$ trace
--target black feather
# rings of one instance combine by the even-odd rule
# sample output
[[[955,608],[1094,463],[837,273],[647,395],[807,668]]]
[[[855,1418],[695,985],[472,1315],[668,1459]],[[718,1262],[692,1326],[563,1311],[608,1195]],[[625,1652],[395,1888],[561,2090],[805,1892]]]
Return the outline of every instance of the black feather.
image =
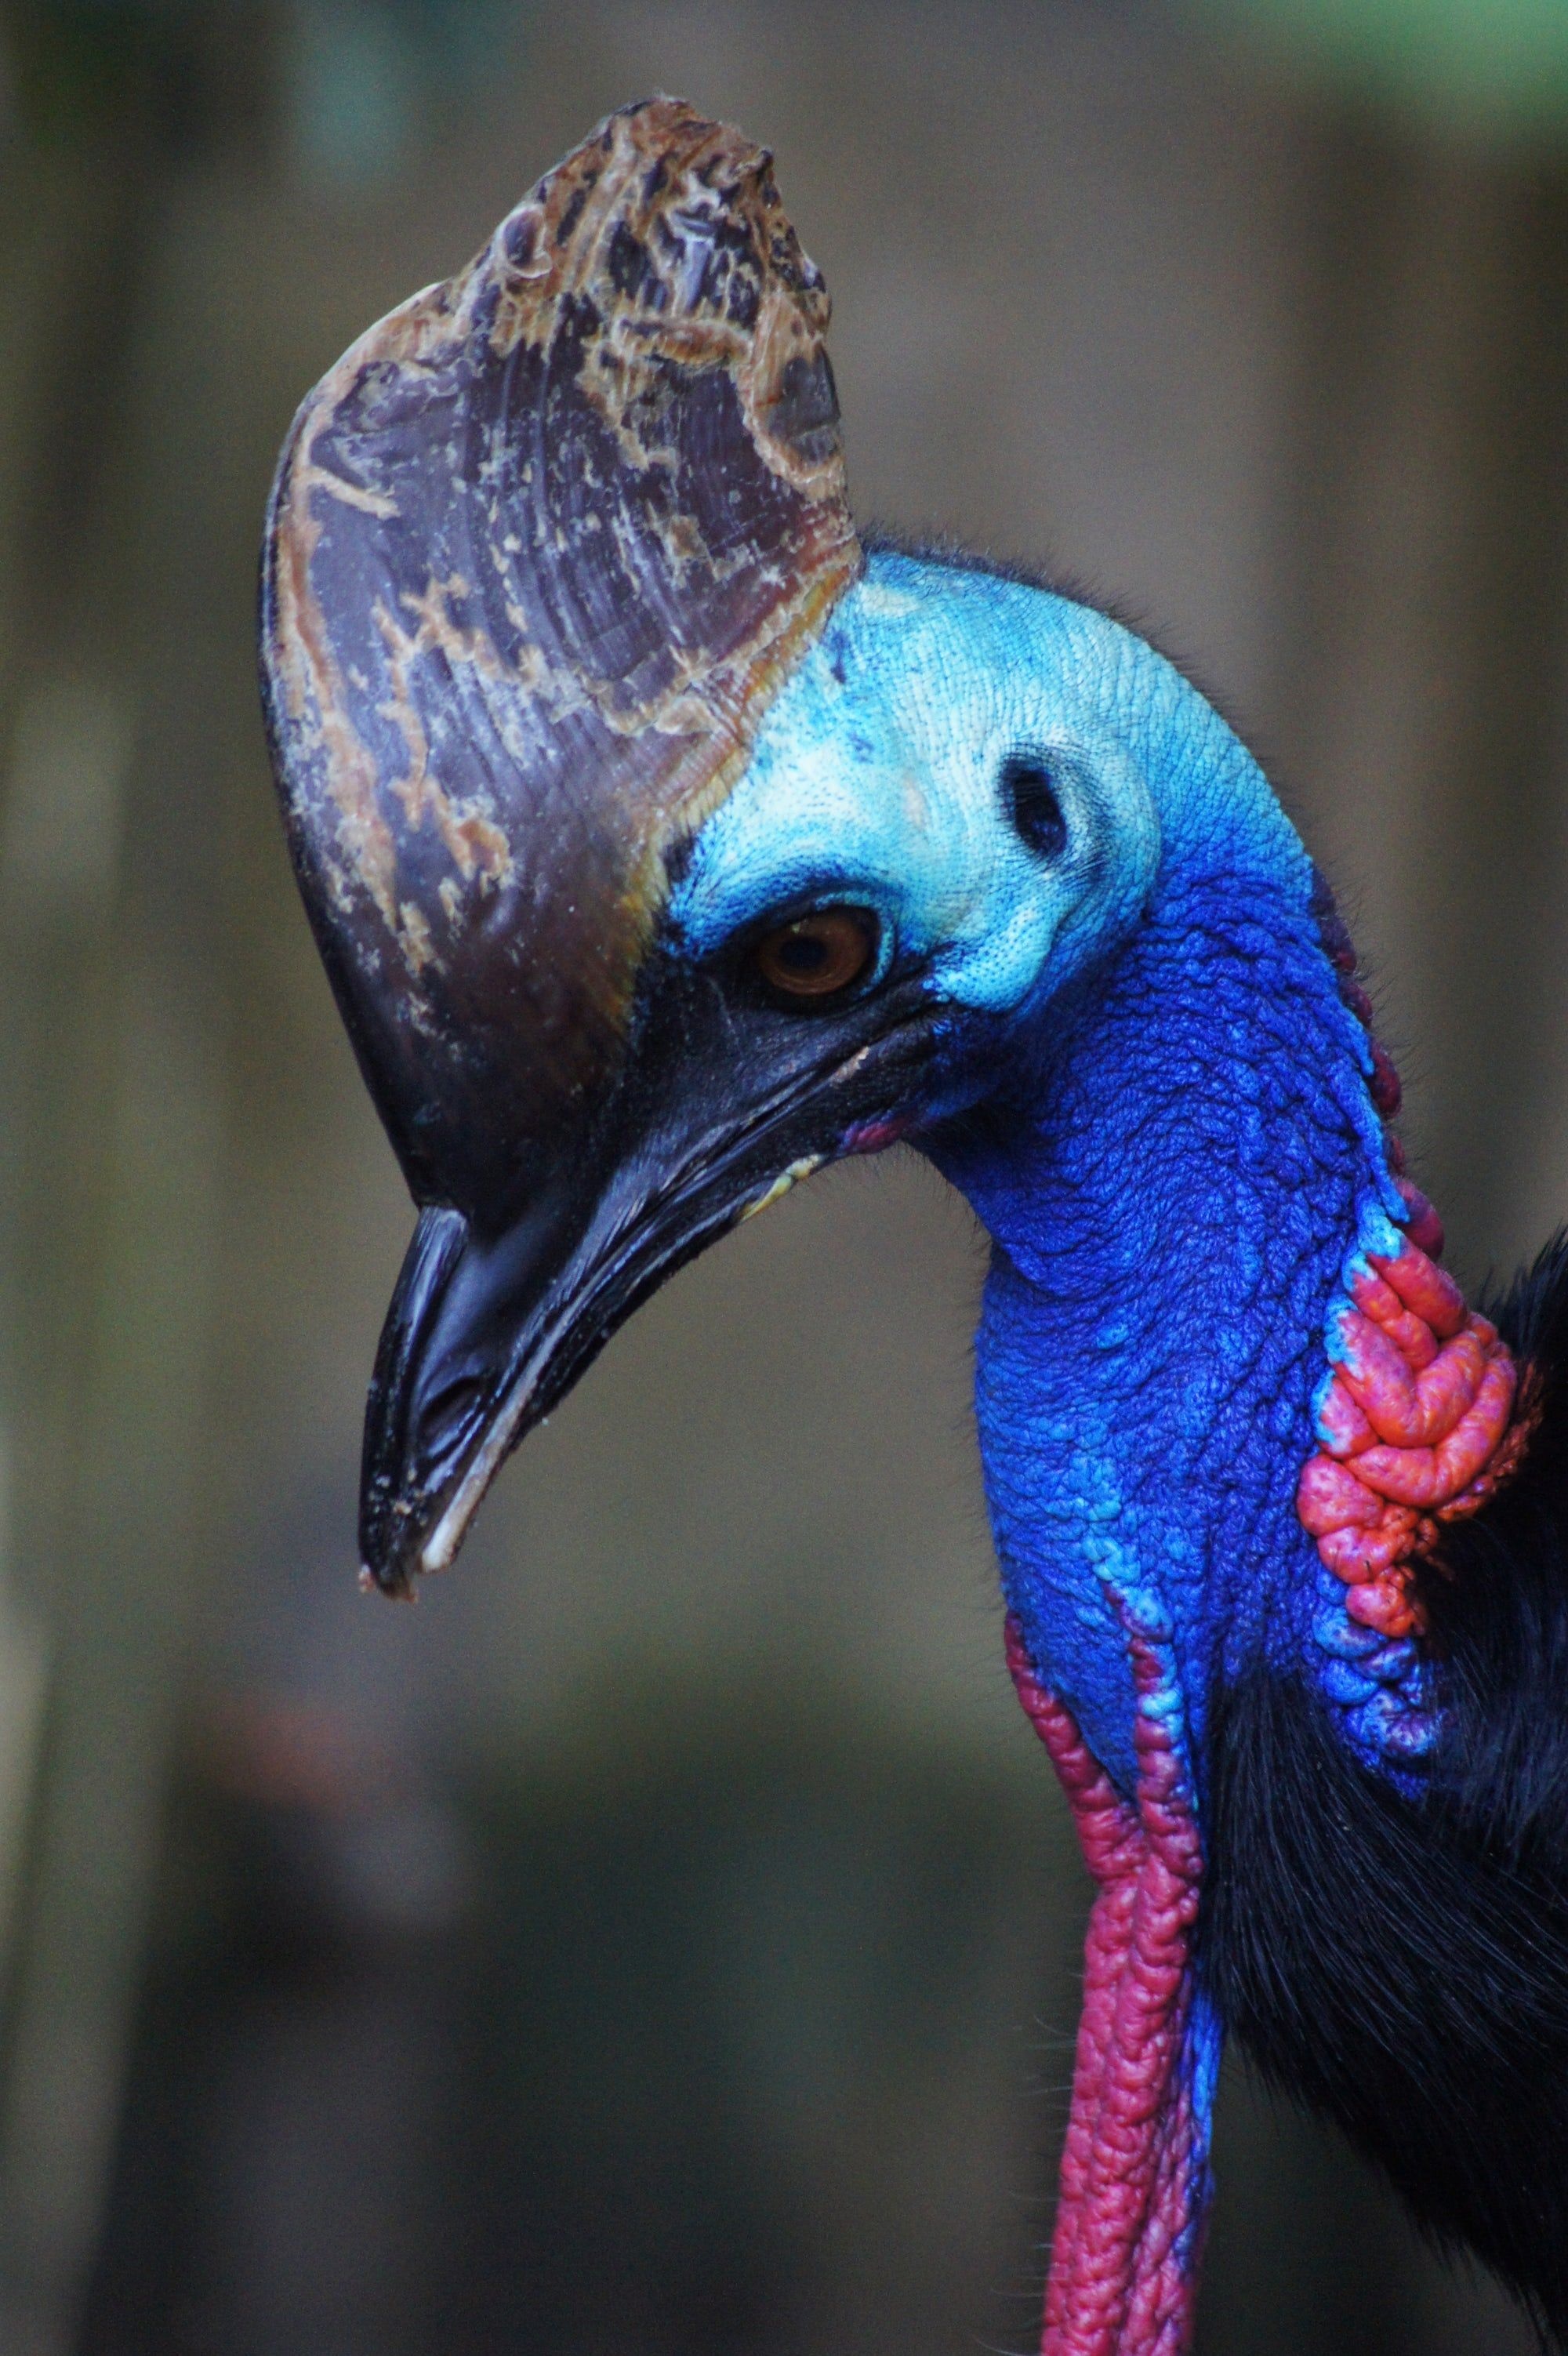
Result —
[[[1348,1753],[1312,1686],[1257,1668],[1217,1696],[1208,1760],[1209,1853],[1199,1965],[1222,2015],[1272,2081],[1334,2121],[1382,2169],[1439,2244],[1475,2251],[1519,2296],[1542,2329],[1568,2346],[1568,1241],[1561,1237],[1492,1312],[1529,1375],[1536,1425],[1521,1466],[1479,1516],[1450,1527],[1423,1584],[1444,1706],[1445,1738],[1424,1795],[1409,1800]]]
[[[1449,1740],[1442,1763],[1448,1797],[1463,1817],[1515,1861],[1568,1889],[1568,1233],[1564,1231],[1500,1302],[1485,1304],[1525,1372],[1524,1407],[1538,1418],[1521,1465],[1482,1514],[1445,1531],[1440,1560],[1444,1576],[1426,1576],[1422,1588],[1434,1644],[1443,1664]]]

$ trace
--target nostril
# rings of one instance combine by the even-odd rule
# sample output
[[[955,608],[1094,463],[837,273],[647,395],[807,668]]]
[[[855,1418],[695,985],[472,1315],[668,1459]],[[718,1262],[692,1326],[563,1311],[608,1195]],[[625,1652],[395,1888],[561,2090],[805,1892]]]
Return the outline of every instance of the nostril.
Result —
[[[1001,779],[1004,800],[1014,827],[1027,848],[1042,860],[1057,860],[1066,848],[1068,834],[1067,821],[1047,768],[1037,758],[1015,757],[1004,764]]]

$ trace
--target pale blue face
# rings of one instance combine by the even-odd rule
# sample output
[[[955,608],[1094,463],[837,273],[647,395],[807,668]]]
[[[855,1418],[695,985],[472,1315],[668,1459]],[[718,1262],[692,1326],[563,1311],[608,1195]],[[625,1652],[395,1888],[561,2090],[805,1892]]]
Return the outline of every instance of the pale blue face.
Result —
[[[1273,832],[1282,822],[1267,787],[1228,729],[1166,663],[1106,616],[1030,585],[892,553],[878,553],[768,711],[742,779],[701,832],[671,907],[677,936],[690,955],[703,957],[777,908],[835,902],[868,906],[881,917],[883,967],[896,957],[928,968],[934,993],[957,1006],[1004,1015],[1040,1002],[1128,932],[1148,900],[1163,858],[1196,828]],[[1058,846],[1030,845],[1015,821],[1007,781],[1019,765],[1036,765],[1047,776],[1064,822]]]

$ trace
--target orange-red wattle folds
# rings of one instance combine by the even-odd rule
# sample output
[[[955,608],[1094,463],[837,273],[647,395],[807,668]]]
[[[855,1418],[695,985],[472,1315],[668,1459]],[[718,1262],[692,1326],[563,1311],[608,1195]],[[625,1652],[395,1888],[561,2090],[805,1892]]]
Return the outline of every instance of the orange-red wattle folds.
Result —
[[[1171,1710],[1161,1706],[1168,1680],[1155,1644],[1129,1631],[1139,1706],[1135,1736],[1139,1776],[1134,1799],[1125,1799],[1088,1750],[1069,1710],[1036,1680],[1016,1620],[1007,1621],[1007,1659],[1023,1707],[1046,1745],[1072,1808],[1086,1861],[1098,1885],[1086,1938],[1083,1997],[1047,2286],[1042,2356],[1176,2356],[1188,2345],[1208,2195],[1208,2126],[1219,2035],[1194,1987],[1189,1963],[1202,1872],[1201,1843]]]
[[[1529,1434],[1529,1413],[1516,1414],[1520,1382],[1509,1351],[1490,1321],[1467,1308],[1456,1282],[1436,1264],[1444,1250],[1443,1226],[1427,1200],[1406,1176],[1401,1141],[1389,1129],[1389,1163],[1406,1210],[1398,1230],[1379,1220],[1396,1249],[1366,1249],[1347,1269],[1346,1291],[1330,1308],[1326,1342],[1331,1367],[1316,1403],[1319,1448],[1302,1469],[1297,1510],[1327,1569],[1345,1586],[1345,1612],[1359,1628],[1396,1644],[1423,1634],[1425,1622],[1414,1582],[1416,1564],[1434,1550],[1443,1524],[1477,1511],[1518,1462]],[[1397,1071],[1372,1034],[1373,1009],[1357,977],[1357,953],[1324,885],[1314,912],[1345,1003],[1365,1032],[1371,1058],[1370,1094],[1386,1125],[1398,1114],[1402,1095]]]
[[[1322,1447],[1303,1468],[1297,1509],[1325,1563],[1346,1586],[1346,1611],[1361,1625],[1393,1639],[1422,1633],[1424,1620],[1412,1583],[1414,1562],[1434,1547],[1441,1523],[1476,1512],[1511,1468],[1522,1448],[1522,1427],[1513,1417],[1518,1378],[1509,1352],[1488,1320],[1467,1309],[1456,1283],[1412,1240],[1394,1258],[1373,1254],[1349,1277],[1349,1298],[1331,1320],[1330,1350],[1336,1363],[1317,1408]]]

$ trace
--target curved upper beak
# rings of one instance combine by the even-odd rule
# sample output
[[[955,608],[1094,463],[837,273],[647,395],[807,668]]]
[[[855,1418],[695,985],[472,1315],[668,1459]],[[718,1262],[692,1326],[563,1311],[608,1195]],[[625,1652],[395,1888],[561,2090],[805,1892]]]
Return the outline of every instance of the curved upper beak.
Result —
[[[488,1227],[447,1206],[422,1212],[385,1324],[369,1398],[362,1475],[360,1539],[364,1578],[389,1592],[408,1593],[413,1575],[448,1567],[503,1460],[564,1395],[622,1323],[674,1270],[825,1161],[892,1143],[907,1123],[934,1044],[932,1004],[910,980],[825,1023],[736,1012],[703,977],[676,976],[647,1029],[623,1093],[593,1150],[565,1163],[510,1220]]]

